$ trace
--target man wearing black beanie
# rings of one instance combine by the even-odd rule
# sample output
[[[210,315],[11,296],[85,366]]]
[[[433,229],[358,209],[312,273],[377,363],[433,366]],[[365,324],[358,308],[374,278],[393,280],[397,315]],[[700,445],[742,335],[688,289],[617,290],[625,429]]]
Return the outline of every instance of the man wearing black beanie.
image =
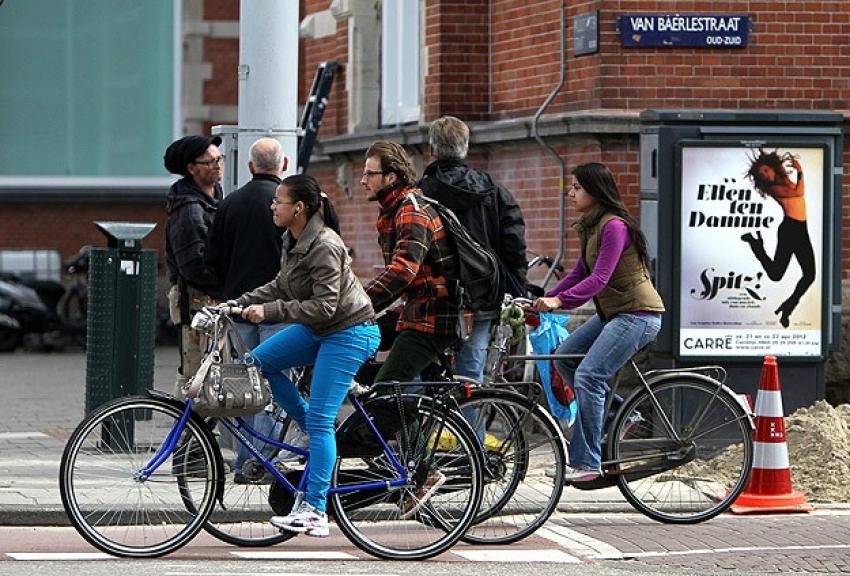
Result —
[[[166,258],[171,286],[168,296],[172,323],[181,326],[179,333],[181,356],[177,377],[177,390],[191,378],[200,366],[201,360],[200,334],[191,330],[191,315],[219,295],[219,280],[204,264],[207,235],[215,214],[217,202],[222,196],[221,182],[223,170],[223,157],[219,150],[222,138],[192,135],[181,138],[169,145],[164,154],[164,166],[170,172],[183,177],[172,185],[167,197]]]

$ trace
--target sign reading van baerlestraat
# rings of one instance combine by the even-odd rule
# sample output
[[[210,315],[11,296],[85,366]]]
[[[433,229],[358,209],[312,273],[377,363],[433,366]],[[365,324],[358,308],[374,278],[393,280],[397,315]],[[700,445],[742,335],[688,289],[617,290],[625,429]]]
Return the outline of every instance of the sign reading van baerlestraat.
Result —
[[[678,355],[683,356],[727,357],[757,357],[768,355],[817,358],[823,354],[824,234],[824,148],[788,145],[755,147],[695,144],[682,145],[680,168],[681,183],[679,221],[680,241],[678,301]]]
[[[749,16],[742,14],[669,14],[638,13],[621,15],[618,20],[618,29],[623,47],[657,47],[740,48],[746,46],[751,25]]]

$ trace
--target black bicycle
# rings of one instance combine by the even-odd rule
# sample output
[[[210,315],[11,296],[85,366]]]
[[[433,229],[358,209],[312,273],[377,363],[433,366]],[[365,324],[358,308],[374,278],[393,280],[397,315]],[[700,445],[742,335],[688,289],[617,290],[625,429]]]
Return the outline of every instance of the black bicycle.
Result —
[[[638,511],[658,521],[670,523],[694,523],[710,519],[726,510],[746,486],[753,462],[753,418],[747,402],[724,384],[726,373],[722,367],[710,366],[686,369],[653,370],[643,373],[633,359],[629,362],[639,382],[637,387],[624,395],[626,399],[617,405],[619,382],[614,387],[606,402],[603,444],[603,476],[596,480],[573,484],[576,488],[590,490],[616,485],[624,496]],[[503,382],[502,372],[514,362],[582,357],[582,355],[552,354],[510,355],[507,344],[513,327],[503,321],[496,327],[485,370],[488,381]],[[506,297],[504,306],[523,309],[531,304],[530,299]]]

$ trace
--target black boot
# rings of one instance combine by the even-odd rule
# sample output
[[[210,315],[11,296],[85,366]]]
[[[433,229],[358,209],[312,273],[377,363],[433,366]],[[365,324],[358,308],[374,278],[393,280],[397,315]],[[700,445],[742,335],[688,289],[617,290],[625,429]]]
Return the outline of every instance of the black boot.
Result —
[[[762,244],[763,240],[760,231],[756,231],[755,236],[751,233],[746,233],[741,236],[741,239],[749,244],[757,243]]]

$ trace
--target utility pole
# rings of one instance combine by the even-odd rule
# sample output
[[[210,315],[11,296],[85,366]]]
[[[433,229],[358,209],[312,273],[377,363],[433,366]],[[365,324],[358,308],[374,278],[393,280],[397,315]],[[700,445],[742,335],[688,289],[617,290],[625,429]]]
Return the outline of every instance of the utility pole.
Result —
[[[224,186],[226,194],[251,180],[247,165],[249,148],[260,137],[272,137],[280,141],[288,159],[287,174],[296,173],[298,146],[298,129],[297,106],[298,88],[299,0],[241,0],[239,29],[238,104],[238,126],[215,126],[212,133],[223,135],[225,142],[224,146],[227,157]]]

